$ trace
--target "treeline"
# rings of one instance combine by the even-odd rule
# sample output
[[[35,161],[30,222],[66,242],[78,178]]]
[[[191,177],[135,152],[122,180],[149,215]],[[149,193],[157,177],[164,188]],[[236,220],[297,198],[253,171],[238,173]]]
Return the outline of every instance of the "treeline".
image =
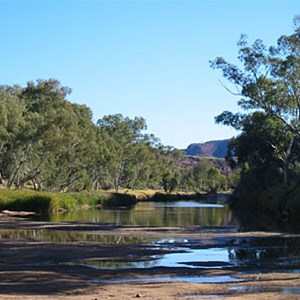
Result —
[[[35,191],[74,191],[108,189],[114,188],[117,193],[120,187],[131,189],[149,188],[154,189],[164,189],[167,193],[177,189],[200,191],[200,190],[215,190],[228,185],[219,170],[209,162],[202,162],[190,169],[179,169],[177,162],[179,158],[183,156],[182,152],[171,147],[163,146],[155,136],[146,133],[146,122],[144,118],[138,117],[131,119],[118,114],[105,116],[94,124],[91,110],[87,106],[69,102],[66,97],[72,92],[69,88],[61,86],[60,82],[56,80],[39,80],[35,83],[30,81],[25,87],[15,86],[0,86],[0,182],[8,188],[21,188],[26,184],[30,183]]]
[[[234,194],[240,207],[251,207],[274,211],[287,219],[300,208],[299,194],[300,178],[300,20],[299,16],[294,19],[295,31],[290,35],[284,35],[279,38],[275,46],[267,47],[260,39],[249,45],[247,38],[243,35],[238,44],[239,50],[238,54],[239,64],[235,65],[220,57],[216,58],[212,63],[213,67],[221,70],[223,75],[234,88],[233,94],[239,96],[238,104],[242,108],[243,112],[234,113],[226,111],[215,118],[217,122],[234,127],[242,133],[231,141],[228,159],[233,168],[240,168],[242,173],[240,182]]]

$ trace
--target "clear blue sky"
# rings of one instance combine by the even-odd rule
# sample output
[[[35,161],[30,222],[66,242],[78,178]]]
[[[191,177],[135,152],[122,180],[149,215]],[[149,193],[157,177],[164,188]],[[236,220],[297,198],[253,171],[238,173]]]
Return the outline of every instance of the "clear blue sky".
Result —
[[[98,1],[70,1],[53,1],[0,0],[0,84],[19,84],[23,86],[30,80],[56,78],[62,85],[70,87],[73,91],[68,100],[85,104],[92,109],[95,121],[107,114],[121,113],[128,117],[141,116],[146,119],[149,133],[153,133],[166,145],[184,148],[190,143],[218,139],[229,138],[237,133],[232,130],[214,123],[214,117],[224,110],[237,110],[236,103],[237,99],[228,93],[219,82],[221,75],[218,71],[210,69],[208,61],[222,55],[230,61],[235,61],[237,54],[236,43],[242,33],[248,34],[250,41],[260,37],[268,44],[274,44],[279,35],[293,33],[293,16],[300,14],[300,1],[278,0],[269,1],[183,0]]]

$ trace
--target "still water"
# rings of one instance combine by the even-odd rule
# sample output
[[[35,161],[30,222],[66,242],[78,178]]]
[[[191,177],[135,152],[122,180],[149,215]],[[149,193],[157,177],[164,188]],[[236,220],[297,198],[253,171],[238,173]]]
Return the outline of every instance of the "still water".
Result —
[[[128,246],[129,252],[136,247],[152,250],[157,253],[138,257],[127,255],[124,259],[110,260],[98,258],[94,259],[76,259],[71,257],[63,261],[59,257],[52,260],[51,265],[59,265],[63,264],[68,266],[79,265],[87,268],[116,270],[125,269],[165,268],[188,269],[209,269],[230,270],[238,267],[244,273],[290,272],[296,274],[300,274],[300,235],[282,235],[270,237],[237,237],[216,236],[207,243],[196,236],[191,239],[184,237],[173,237],[159,238],[154,236],[126,235],[111,234],[109,230],[105,234],[92,230],[62,230],[46,228],[42,226],[37,229],[0,229],[0,239],[43,241],[58,243],[91,242],[106,245],[121,245]],[[39,221],[66,222],[81,222],[102,224],[106,223],[118,225],[168,227],[179,227],[200,226],[199,230],[212,230],[216,233],[222,230],[233,229],[233,231],[240,231],[244,228],[252,230],[274,230],[278,224],[269,222],[264,218],[250,218],[252,222],[243,223],[247,218],[242,219],[235,216],[224,199],[215,199],[209,198],[207,200],[195,201],[160,202],[141,202],[130,208],[122,207],[111,209],[91,209],[52,215]],[[239,280],[228,275],[216,276],[182,276],[178,275],[170,278],[163,276],[161,280],[176,280],[192,282],[235,282]],[[299,290],[283,290],[282,293],[299,293]],[[43,265],[51,264],[46,260]]]
[[[150,226],[157,226],[164,227],[168,226],[175,227],[183,227],[196,225],[199,226],[225,226],[234,223],[233,215],[228,205],[223,201],[214,200],[216,201],[188,201],[166,202],[139,202],[133,207],[128,208],[124,207],[112,209],[91,209],[73,212],[69,212],[62,214],[50,215],[50,221],[75,221],[99,223],[113,223],[119,225]]]

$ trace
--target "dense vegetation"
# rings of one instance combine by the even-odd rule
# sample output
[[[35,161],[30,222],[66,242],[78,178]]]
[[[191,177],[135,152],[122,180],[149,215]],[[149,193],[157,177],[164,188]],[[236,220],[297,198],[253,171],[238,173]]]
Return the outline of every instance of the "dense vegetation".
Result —
[[[292,209],[300,207],[300,200],[296,201],[295,191],[299,191],[300,175],[300,31],[300,20],[297,16],[294,23],[295,27],[293,34],[281,36],[278,40],[276,46],[266,47],[261,40],[256,40],[251,47],[243,35],[238,43],[239,51],[238,57],[239,61],[238,65],[231,64],[221,57],[215,59],[212,63],[213,67],[221,70],[225,78],[232,84],[233,88],[227,87],[233,94],[240,97],[238,104],[243,109],[243,113],[224,112],[216,118],[217,122],[232,126],[241,131],[240,135],[231,141],[231,150],[228,157],[232,167],[240,166],[242,172],[241,181],[235,191],[235,195],[241,205],[245,207],[263,208],[281,214],[289,219]]]
[[[118,193],[120,187],[131,189],[151,188],[171,192],[176,189],[197,191],[215,191],[229,185],[226,179],[214,165],[208,161],[203,160],[191,168],[187,169],[180,168],[177,163],[179,158],[183,156],[182,152],[171,147],[163,146],[155,136],[146,133],[146,121],[140,117],[130,119],[119,114],[105,116],[94,123],[92,117],[92,112],[87,106],[72,103],[66,99],[72,90],[62,86],[58,80],[39,80],[35,83],[30,81],[25,87],[15,86],[0,86],[0,181],[4,187],[21,189],[26,185],[30,184],[33,190],[59,192],[65,191],[72,192],[77,192],[86,190],[113,189]]]

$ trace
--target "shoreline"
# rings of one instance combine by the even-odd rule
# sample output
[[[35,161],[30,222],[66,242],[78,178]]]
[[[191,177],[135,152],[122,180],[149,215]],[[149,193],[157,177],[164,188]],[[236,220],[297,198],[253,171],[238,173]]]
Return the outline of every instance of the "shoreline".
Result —
[[[130,267],[122,268],[122,263],[129,263],[141,261],[148,257],[171,253],[178,250],[170,248],[161,248],[149,247],[148,239],[172,239],[179,242],[187,238],[194,247],[201,247],[208,248],[217,241],[220,247],[256,237],[270,239],[279,238],[300,238],[300,235],[260,232],[237,232],[236,228],[195,226],[187,228],[165,227],[115,226],[111,224],[100,224],[69,222],[36,222],[10,218],[6,218],[0,221],[1,262],[2,268],[0,274],[0,299],[80,299],[84,300],[99,299],[130,299],[134,298],[157,299],[206,299],[210,297],[217,299],[253,299],[254,294],[256,299],[299,299],[300,274],[292,272],[292,268],[286,268],[279,271],[270,264],[264,273],[259,272],[256,267],[246,269],[241,266],[235,266],[218,268],[213,265],[195,268],[183,267],[160,267],[136,268]],[[107,237],[108,242],[85,242],[81,240],[70,242],[41,241],[23,237],[10,239],[5,237],[3,232],[11,230],[28,230],[85,234],[90,234],[103,238]],[[201,278],[219,278],[220,282],[205,283],[183,282],[184,278],[195,277]],[[103,268],[106,262],[113,262],[121,265],[113,268]],[[99,263],[101,267],[89,267],[88,265]],[[233,282],[223,282],[225,278],[232,278]],[[109,237],[115,238],[114,242],[110,241]],[[88,264],[75,263],[80,261]],[[181,279],[173,281],[174,277]],[[283,292],[289,289],[290,293]]]

